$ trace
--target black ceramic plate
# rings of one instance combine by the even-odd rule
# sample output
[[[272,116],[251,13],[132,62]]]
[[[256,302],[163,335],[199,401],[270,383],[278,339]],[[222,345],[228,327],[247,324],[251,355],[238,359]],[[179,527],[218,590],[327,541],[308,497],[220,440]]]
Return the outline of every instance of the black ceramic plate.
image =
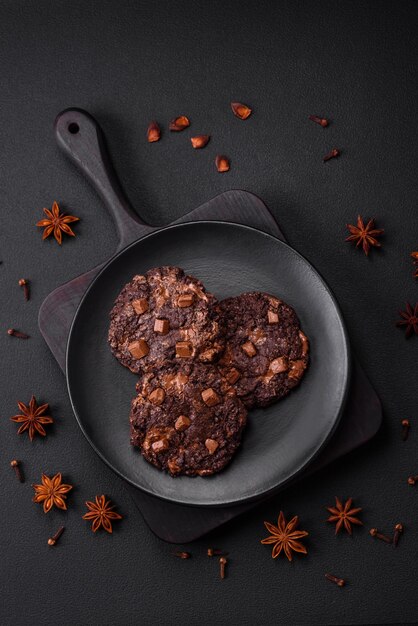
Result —
[[[178,503],[203,506],[225,506],[258,498],[277,489],[303,469],[319,451],[336,427],[344,404],[349,374],[349,353],[346,332],[337,304],[324,281],[307,261],[289,246],[272,236],[245,226],[221,222],[196,222],[166,228],[142,238],[115,256],[94,280],[83,298],[73,322],[67,349],[67,376],[70,398],[81,429],[95,450],[112,469],[135,486],[155,496]],[[310,341],[310,366],[299,387],[283,400],[268,408],[251,412],[241,448],[229,466],[222,472],[211,477],[171,477],[148,464],[129,442],[129,412],[137,377],[118,363],[111,353],[107,343],[109,312],[120,289],[136,274],[161,265],[177,265],[199,278],[219,299],[252,290],[266,291],[284,300],[296,309],[302,326]]]

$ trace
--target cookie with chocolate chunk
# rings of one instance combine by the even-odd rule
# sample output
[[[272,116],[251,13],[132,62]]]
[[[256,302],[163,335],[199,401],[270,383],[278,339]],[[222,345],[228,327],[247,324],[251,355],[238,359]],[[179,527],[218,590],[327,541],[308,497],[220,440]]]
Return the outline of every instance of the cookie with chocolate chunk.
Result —
[[[296,313],[290,306],[271,295],[259,292],[252,292],[229,298],[220,302],[217,307],[224,320],[226,331],[226,344],[225,351],[219,362],[219,367],[222,374],[236,390],[238,396],[248,408],[266,406],[283,397],[300,382],[308,363],[309,341],[302,331]]]
[[[207,292],[200,281],[177,267],[162,267],[149,270],[145,275],[137,275],[123,288],[116,300],[110,315],[111,320],[108,336],[109,343],[114,356],[134,373],[140,373],[163,366],[169,361],[175,361],[180,364],[190,361],[209,363],[215,361],[223,349],[224,342],[219,314],[213,306],[218,301],[211,293]]]
[[[137,384],[137,395],[132,402],[130,415],[131,443],[139,448],[146,460],[160,469],[166,470],[172,475],[207,476],[220,471],[228,464],[239,446],[246,421],[247,411],[229,383],[221,377],[216,365],[206,365],[190,361],[182,365],[171,365],[154,372],[145,373]]]

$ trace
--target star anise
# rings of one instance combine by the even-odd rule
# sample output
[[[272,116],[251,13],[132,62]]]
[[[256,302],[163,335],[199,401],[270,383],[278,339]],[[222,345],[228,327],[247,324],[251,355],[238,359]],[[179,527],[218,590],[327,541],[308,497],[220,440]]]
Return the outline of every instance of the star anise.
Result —
[[[418,301],[415,305],[414,310],[410,303],[406,303],[406,311],[398,311],[402,319],[395,324],[399,327],[406,326],[405,333],[405,337],[408,338],[414,333],[418,335]]]
[[[111,520],[117,520],[122,519],[121,515],[113,511],[115,505],[111,505],[111,500],[106,501],[105,496],[95,496],[95,502],[86,501],[86,505],[89,510],[82,518],[86,520],[93,520],[92,525],[92,531],[95,532],[102,526],[108,533],[112,533],[112,525]]]
[[[38,503],[43,502],[43,508],[45,513],[49,512],[54,505],[59,508],[65,510],[67,509],[65,501],[67,496],[66,495],[73,487],[70,485],[62,483],[62,476],[60,472],[51,478],[42,473],[42,485],[32,485],[35,491],[35,495],[32,502]]]
[[[367,256],[371,246],[377,247],[381,247],[381,245],[376,238],[385,232],[381,229],[374,229],[374,220],[371,218],[365,227],[362,217],[359,214],[357,221],[357,226],[347,224],[347,227],[351,235],[345,239],[349,241],[357,242],[356,246],[362,245],[363,250]]]
[[[418,278],[418,251],[416,251],[411,253],[411,256],[414,260],[414,262],[417,267],[416,266],[414,277],[417,278]]]
[[[75,234],[67,224],[78,221],[80,218],[70,215],[61,214],[59,208],[58,203],[54,201],[51,210],[44,208],[43,210],[47,217],[47,219],[43,219],[37,222],[37,227],[44,227],[43,237],[41,238],[45,239],[53,232],[56,241],[61,245],[62,241],[62,232],[70,236],[75,236]]]
[[[29,438],[32,441],[36,433],[45,436],[46,432],[42,424],[49,424],[54,422],[53,418],[44,414],[49,408],[49,404],[44,404],[38,407],[35,396],[33,394],[28,406],[27,406],[22,402],[18,402],[18,406],[21,412],[21,414],[13,416],[11,420],[21,424],[18,430],[18,435],[28,430]]]
[[[274,525],[266,521],[264,522],[265,526],[272,535],[260,541],[263,544],[274,544],[272,552],[272,558],[278,557],[283,550],[288,560],[292,562],[292,552],[307,554],[307,551],[305,547],[298,539],[308,536],[308,532],[299,530],[294,530],[298,523],[298,516],[293,517],[290,522],[286,523],[283,512],[281,510],[280,512],[277,526]]]
[[[335,534],[337,534],[343,526],[347,532],[351,535],[352,531],[351,525],[363,525],[361,521],[354,516],[362,510],[361,508],[351,508],[353,500],[349,497],[344,506],[338,497],[335,497],[336,503],[336,507],[326,507],[328,511],[332,514],[327,521],[330,522],[336,522],[336,527]]]

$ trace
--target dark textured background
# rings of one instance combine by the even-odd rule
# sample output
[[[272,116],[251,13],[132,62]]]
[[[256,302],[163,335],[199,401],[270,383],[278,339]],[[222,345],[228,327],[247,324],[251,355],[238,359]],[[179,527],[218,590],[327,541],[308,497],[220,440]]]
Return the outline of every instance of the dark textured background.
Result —
[[[417,336],[406,341],[394,325],[399,307],[418,298],[409,253],[418,248],[416,94],[416,2],[230,2],[4,1],[0,2],[0,61],[1,319],[0,434],[1,446],[0,531],[1,585],[0,622],[4,624],[206,624],[381,623],[418,621],[416,566],[418,554],[418,493],[406,484],[407,475],[417,472]],[[88,184],[61,155],[53,140],[52,123],[57,112],[69,106],[84,107],[95,115],[105,131],[116,167],[127,193],[142,216],[153,224],[167,223],[223,190],[243,187],[261,196],[278,220],[291,244],[311,261],[327,279],[341,305],[356,352],[383,401],[385,414],[383,430],[372,443],[191,547],[193,558],[184,562],[171,557],[172,547],[153,537],[132,502],[124,485],[93,453],[73,418],[63,377],[37,330],[37,310],[44,297],[55,287],[112,255],[116,243],[112,221]],[[301,518],[301,526],[309,531],[309,555],[290,563],[271,560],[268,546],[261,546],[264,519],[274,521],[280,508]],[[32,393],[50,403],[56,422],[46,440],[29,442],[8,419],[16,412],[16,400],[28,401]],[[61,472],[74,486],[67,514],[56,510],[46,515],[32,501],[31,483],[39,481],[41,472]],[[54,199],[81,218],[75,239],[67,239],[61,248],[53,241],[44,241],[34,225]],[[81,518],[85,499],[107,492],[125,517],[112,536],[91,533]],[[372,251],[369,259],[345,243],[345,223],[354,221],[358,212],[375,218],[386,231],[382,251]],[[350,537],[334,535],[324,509],[337,493],[363,507],[364,527]],[[193,133],[211,133],[211,142],[204,151],[192,152],[186,133],[168,136],[167,120],[182,112],[191,117]],[[375,525],[390,533],[398,520],[407,526],[398,551],[368,537],[368,529]],[[203,556],[211,543],[230,551],[229,576],[221,583],[216,562]],[[255,114],[245,123],[232,117],[229,101],[239,99],[252,105]],[[148,145],[144,136],[149,119],[159,119],[165,132],[160,144]],[[219,176],[212,161],[218,151],[231,156],[231,172]],[[21,487],[14,478],[8,462],[15,457],[22,458],[27,481]],[[62,522],[68,527],[58,547],[50,550],[45,541]],[[327,570],[346,577],[350,584],[341,591],[323,578]],[[31,279],[32,300],[26,305],[16,281],[23,276]],[[13,325],[32,334],[28,343],[9,338],[4,331]],[[311,112],[329,117],[333,122],[325,131],[306,119]],[[404,444],[400,438],[400,419],[412,419],[411,438]],[[333,146],[342,149],[342,157],[323,165],[321,157]]]

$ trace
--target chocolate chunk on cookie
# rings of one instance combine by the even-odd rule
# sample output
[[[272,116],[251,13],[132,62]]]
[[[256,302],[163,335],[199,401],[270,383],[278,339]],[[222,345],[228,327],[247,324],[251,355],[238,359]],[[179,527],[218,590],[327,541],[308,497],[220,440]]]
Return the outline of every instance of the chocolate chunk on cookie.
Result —
[[[146,460],[160,469],[166,470],[173,476],[184,474],[206,476],[220,471],[228,464],[239,446],[246,421],[247,412],[243,404],[237,397],[235,391],[227,381],[220,376],[219,371],[215,365],[204,365],[194,361],[182,364],[168,366],[157,371],[144,374],[137,384],[137,395],[132,402],[130,417],[131,443],[139,448]]]
[[[302,331],[296,313],[290,306],[271,295],[259,292],[252,292],[222,300],[217,307],[223,317],[226,329],[226,344],[225,351],[219,362],[219,367],[222,374],[235,389],[247,408],[266,406],[288,394],[290,390],[298,385],[307,366],[309,347],[308,339]]]
[[[216,298],[206,291],[202,283],[192,276],[186,275],[182,269],[177,267],[162,267],[152,269],[145,274],[135,276],[121,291],[110,314],[111,319],[108,340],[114,356],[125,366],[135,373],[140,373],[161,367],[171,360],[181,363],[188,361],[197,361],[208,363],[215,361],[224,348],[223,335],[220,325],[220,317],[214,306]]]

